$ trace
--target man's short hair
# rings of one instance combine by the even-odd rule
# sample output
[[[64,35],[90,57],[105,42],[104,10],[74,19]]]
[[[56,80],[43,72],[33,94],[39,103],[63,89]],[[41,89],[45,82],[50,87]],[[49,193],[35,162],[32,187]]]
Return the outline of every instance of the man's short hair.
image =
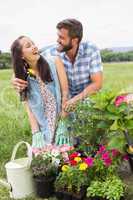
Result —
[[[69,32],[69,36],[72,38],[78,38],[80,43],[81,39],[82,41],[83,33],[83,27],[81,23],[82,22],[77,21],[79,20],[73,19],[68,19],[70,18],[63,20],[57,24],[56,28],[58,29],[62,29],[63,28],[68,30]]]

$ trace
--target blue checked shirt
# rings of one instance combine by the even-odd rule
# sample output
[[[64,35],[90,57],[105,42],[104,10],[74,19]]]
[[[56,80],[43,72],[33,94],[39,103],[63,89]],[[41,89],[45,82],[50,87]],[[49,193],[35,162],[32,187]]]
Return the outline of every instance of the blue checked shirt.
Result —
[[[71,63],[70,59],[68,57],[65,52],[57,52],[56,47],[56,45],[53,45],[42,49],[41,51],[43,55],[50,55],[55,56],[59,55],[62,60],[64,64],[68,79],[69,84],[69,88],[70,96],[72,97],[80,93],[81,92],[91,83],[90,76],[92,74],[102,71],[103,69],[101,62],[101,59],[100,52],[95,45],[89,42],[83,42],[81,43],[80,43],[78,51],[74,63]]]

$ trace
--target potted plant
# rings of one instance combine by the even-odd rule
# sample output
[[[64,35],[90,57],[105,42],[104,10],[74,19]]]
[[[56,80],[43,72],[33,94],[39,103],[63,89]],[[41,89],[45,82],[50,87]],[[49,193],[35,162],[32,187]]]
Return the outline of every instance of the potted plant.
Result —
[[[113,149],[109,150],[104,146],[100,146],[95,155],[93,162],[93,169],[94,177],[91,182],[88,188],[87,189],[87,196],[91,198],[91,199],[106,200],[106,199],[111,200],[120,200],[124,195],[124,184],[118,175],[118,169],[122,156],[118,150],[117,149]]]
[[[81,157],[81,154],[78,152],[74,152],[70,154],[69,153],[69,157],[68,162],[62,165],[62,170],[59,174],[55,182],[55,186],[56,192],[60,193],[59,192],[63,194],[61,196],[60,194],[60,199],[65,200],[65,199],[70,200],[68,199],[75,200],[82,200],[86,193],[86,189],[91,179],[91,165],[93,161],[93,159],[92,159],[89,164],[89,161],[88,164],[86,158]],[[57,198],[59,198],[59,196],[58,194]],[[90,168],[90,170],[87,169]]]
[[[112,148],[116,148],[120,150],[122,152],[125,146],[125,138],[124,133],[126,129],[130,135],[133,136],[133,103],[132,105],[133,100],[130,95],[122,95],[118,96],[118,93],[112,91],[106,90],[98,93],[89,97],[89,98],[83,101],[78,102],[76,106],[74,111],[76,116],[75,119],[74,123],[70,123],[73,128],[73,136],[80,136],[82,140],[86,143],[94,145],[101,144],[107,144]]]
[[[125,186],[121,179],[117,176],[111,176],[109,177],[108,177],[104,180],[98,180],[98,179],[91,182],[90,186],[87,189],[87,197],[92,200],[119,200],[123,198],[124,194],[124,188]]]
[[[33,179],[35,183],[36,190],[37,196],[44,198],[47,198],[51,196],[54,192],[54,182],[56,178],[58,170],[58,166],[56,162],[53,162],[53,155],[51,153],[47,152],[41,152],[38,154],[34,155],[31,166],[32,171],[33,175]]]

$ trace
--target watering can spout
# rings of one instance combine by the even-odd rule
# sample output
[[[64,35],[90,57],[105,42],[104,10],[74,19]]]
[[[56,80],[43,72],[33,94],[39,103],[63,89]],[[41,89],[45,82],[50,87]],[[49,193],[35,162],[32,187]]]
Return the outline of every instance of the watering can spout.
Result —
[[[9,183],[5,180],[0,179],[0,185],[4,186],[5,187],[9,190],[11,191],[12,188],[11,187],[10,183]]]

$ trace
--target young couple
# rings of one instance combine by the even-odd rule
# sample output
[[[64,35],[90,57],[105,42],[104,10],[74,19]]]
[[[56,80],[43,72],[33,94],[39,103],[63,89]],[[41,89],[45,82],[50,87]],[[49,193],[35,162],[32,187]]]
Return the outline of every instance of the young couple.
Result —
[[[54,142],[57,144],[69,143],[69,139],[65,141],[61,134],[62,130],[66,128],[61,122],[57,123],[58,116],[67,117],[68,113],[66,111],[68,107],[74,104],[79,100],[81,100],[90,95],[98,91],[102,86],[102,67],[100,53],[96,46],[89,42],[81,42],[83,34],[83,28],[81,23],[75,19],[65,19],[57,24],[58,36],[57,41],[58,45],[45,50],[39,53],[38,49],[31,39],[25,36],[20,37],[14,41],[11,48],[12,60],[15,76],[13,80],[13,85],[20,93],[23,96],[28,114],[32,132],[32,146],[40,148],[46,145]],[[62,136],[63,141],[60,141]]]

